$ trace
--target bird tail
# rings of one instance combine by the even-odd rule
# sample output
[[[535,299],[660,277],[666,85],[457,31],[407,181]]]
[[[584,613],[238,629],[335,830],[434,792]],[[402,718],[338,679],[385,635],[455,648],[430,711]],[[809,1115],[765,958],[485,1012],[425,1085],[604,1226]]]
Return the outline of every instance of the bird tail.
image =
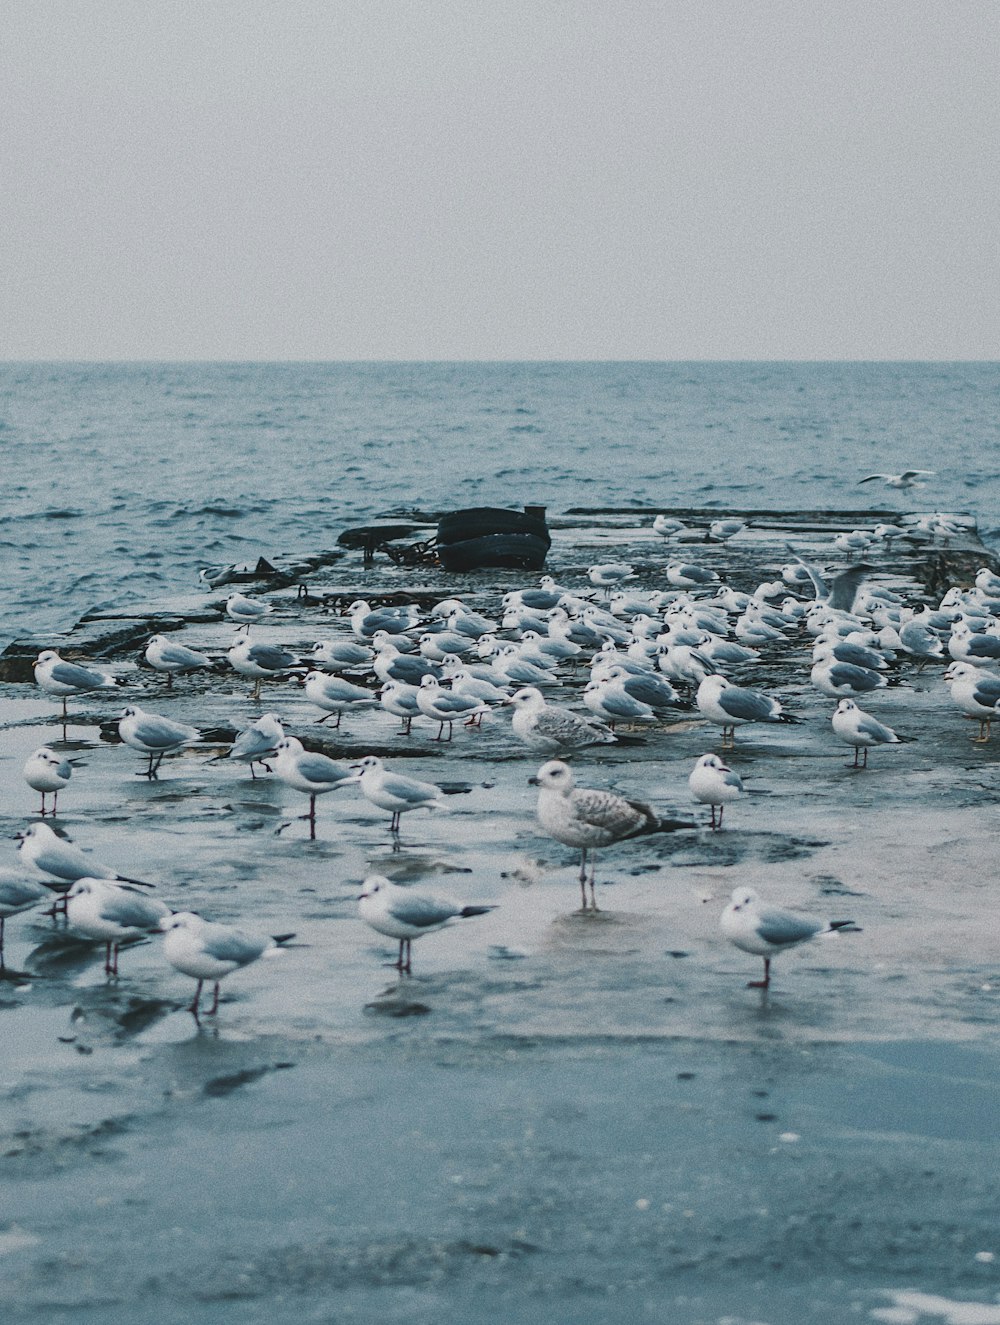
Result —
[[[485,914],[497,908],[493,905],[469,905],[462,908],[458,915],[462,918],[467,918]]]
[[[272,935],[273,942],[279,946],[286,944],[296,937],[295,931],[278,935]]]
[[[850,932],[863,932],[859,926],[852,920],[839,920],[829,922],[827,929],[824,933]]]
[[[126,876],[119,875],[115,875],[115,881],[132,885],[133,886],[145,888],[153,888],[156,886],[149,882],[136,879]]]

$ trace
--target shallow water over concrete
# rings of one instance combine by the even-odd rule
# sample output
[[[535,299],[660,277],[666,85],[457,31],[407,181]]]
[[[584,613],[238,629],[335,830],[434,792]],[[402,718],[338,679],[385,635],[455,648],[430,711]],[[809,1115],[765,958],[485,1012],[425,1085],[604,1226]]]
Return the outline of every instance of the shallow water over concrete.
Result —
[[[156,782],[137,777],[141,757],[111,739],[120,698],[73,700],[64,735],[55,704],[28,684],[2,687],[4,837],[28,823],[37,798],[19,778],[24,758],[45,740],[81,760],[61,799],[58,826],[102,861],[153,883],[167,903],[269,933],[297,932],[292,945],[226,980],[219,1016],[197,1025],[186,1010],[193,984],[167,966],[155,941],[123,949],[119,980],[104,978],[99,949],[72,941],[55,922],[30,913],[9,920],[0,1020],[4,1049],[0,1152],[6,1199],[0,1226],[0,1293],[10,1320],[204,1321],[487,1320],[857,1321],[877,1318],[904,1289],[990,1304],[996,1295],[996,1022],[1000,983],[992,909],[997,749],[973,744],[936,670],[908,668],[867,707],[915,743],[872,753],[868,771],[851,771],[828,726],[833,704],[808,684],[808,641],[799,638],[764,658],[750,683],[777,691],[798,725],[740,731],[730,760],[750,789],[715,834],[688,800],[687,773],[719,736],[695,714],[573,758],[578,780],[640,797],[699,827],[627,841],[598,855],[598,914],[580,915],[574,853],[539,835],[529,779],[541,760],[517,746],[502,714],[437,745],[429,723],[403,739],[383,712],[347,716],[342,732],[327,732],[297,686],[269,685],[259,706],[232,673],[179,681],[171,693],[130,655],[113,659],[143,706],[218,732],[275,709],[293,732],[346,760],[372,751],[449,791],[444,811],[406,815],[398,845],[384,816],[348,787],[320,799],[316,841],[309,841],[302,796],[221,759],[215,738],[166,761]],[[746,989],[760,962],[723,942],[717,918],[737,883],[812,915],[854,919],[862,929],[782,956],[769,992]],[[390,969],[396,946],[357,921],[357,884],[371,870],[497,909],[417,942],[411,979]],[[591,552],[664,559],[642,530],[582,527],[556,535],[552,573],[577,579]],[[258,637],[298,648],[347,628],[343,620],[284,591]],[[359,566],[309,585],[314,594],[399,589],[403,573]],[[780,544],[764,536],[717,551],[735,580],[780,558]],[[175,637],[211,652],[231,644],[231,626],[194,622]],[[490,607],[514,577],[474,576],[468,601]],[[887,567],[886,582],[905,583],[915,566]],[[171,607],[205,614],[204,595]]]

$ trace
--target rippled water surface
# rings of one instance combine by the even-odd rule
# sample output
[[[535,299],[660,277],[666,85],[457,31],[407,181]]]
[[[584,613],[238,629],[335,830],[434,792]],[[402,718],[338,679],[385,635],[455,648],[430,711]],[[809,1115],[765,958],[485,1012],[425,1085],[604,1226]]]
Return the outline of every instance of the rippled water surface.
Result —
[[[1000,364],[403,364],[25,364],[0,366],[0,443],[5,461],[3,546],[8,601],[0,636],[34,635],[70,625],[87,608],[112,602],[141,602],[194,582],[200,565],[329,546],[343,528],[401,508],[447,509],[479,504],[544,504],[554,514],[574,505],[716,506],[720,508],[955,509],[975,511],[986,534],[1000,522],[995,483]],[[856,481],[872,470],[898,471],[911,466],[936,470],[932,487],[906,495]]]

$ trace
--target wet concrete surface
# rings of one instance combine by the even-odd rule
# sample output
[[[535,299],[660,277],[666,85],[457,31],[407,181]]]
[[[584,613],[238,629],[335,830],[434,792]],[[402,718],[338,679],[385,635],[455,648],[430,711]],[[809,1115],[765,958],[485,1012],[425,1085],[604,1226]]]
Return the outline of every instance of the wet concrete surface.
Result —
[[[598,855],[598,914],[579,915],[574,855],[536,831],[531,776],[541,760],[515,744],[502,714],[440,746],[423,722],[405,739],[383,712],[347,716],[342,732],[327,732],[298,686],[274,683],[254,705],[246,681],[222,672],[166,685],[127,654],[113,660],[131,684],[117,696],[75,699],[63,733],[56,703],[25,683],[0,687],[4,839],[30,822],[37,799],[19,776],[26,755],[45,741],[81,760],[60,801],[59,829],[124,873],[151,880],[167,903],[267,933],[297,931],[289,949],[226,980],[219,1017],[196,1024],[186,1009],[193,983],[165,964],[157,940],[124,948],[118,981],[104,978],[99,950],[34,912],[9,919],[0,1019],[5,1068],[0,1097],[0,1297],[9,1320],[206,1321],[300,1320],[793,1322],[936,1318],[891,1296],[905,1291],[984,1305],[997,1302],[997,1101],[996,744],[973,745],[936,668],[902,668],[868,708],[914,743],[872,753],[868,771],[854,772],[828,726],[833,704],[808,683],[808,640],[798,638],[767,655],[749,682],[777,692],[800,724],[740,732],[730,761],[751,788],[714,834],[686,789],[693,761],[719,740],[696,714],[573,757],[578,780],[635,795],[700,827],[623,843]],[[450,791],[444,811],[407,815],[397,850],[383,815],[348,787],[319,800],[317,840],[308,841],[304,797],[220,759],[216,740],[167,759],[157,782],[138,777],[141,757],[108,737],[122,703],[132,700],[208,731],[236,728],[273,709],[297,736],[345,760],[374,751]],[[761,964],[722,940],[717,918],[737,883],[807,913],[855,920],[862,930],[783,955],[768,993],[745,988]],[[357,921],[357,883],[372,870],[498,909],[418,941],[409,980],[389,968],[395,946]],[[557,530],[549,570],[573,584],[596,558],[664,562],[674,554],[628,523]],[[298,648],[347,629],[345,620],[282,590],[259,638]],[[785,559],[780,530],[709,550],[741,588]],[[309,586],[314,595],[397,593],[413,576],[358,560]],[[486,574],[423,588],[489,607],[519,576]],[[197,619],[175,637],[212,653],[232,643],[232,626]],[[902,557],[876,578],[918,589],[925,566]],[[209,595],[193,593],[166,606],[202,618]],[[794,537],[820,557],[826,530]]]

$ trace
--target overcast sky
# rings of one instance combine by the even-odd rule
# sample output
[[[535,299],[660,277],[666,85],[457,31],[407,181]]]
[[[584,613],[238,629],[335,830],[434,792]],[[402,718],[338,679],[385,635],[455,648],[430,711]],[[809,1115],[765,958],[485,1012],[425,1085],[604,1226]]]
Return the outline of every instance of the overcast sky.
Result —
[[[522,0],[0,0],[0,358],[450,359],[997,358],[1000,347],[1000,7],[995,0],[880,0]]]

